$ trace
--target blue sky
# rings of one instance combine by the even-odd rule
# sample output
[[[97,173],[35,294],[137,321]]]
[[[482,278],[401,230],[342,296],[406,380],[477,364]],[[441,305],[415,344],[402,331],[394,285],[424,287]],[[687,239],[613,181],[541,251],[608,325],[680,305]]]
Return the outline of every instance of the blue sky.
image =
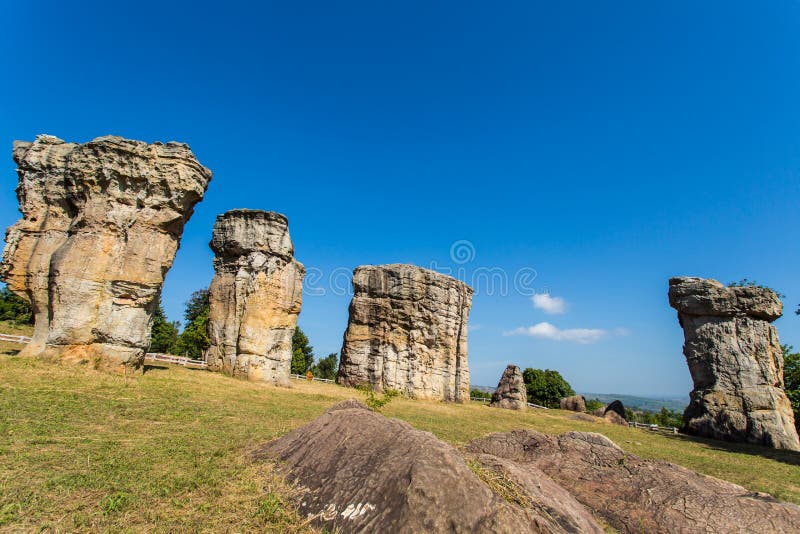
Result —
[[[522,291],[481,283],[473,303],[469,350],[473,384],[495,385],[506,363],[557,369],[580,391],[686,395],[692,386],[681,350],[682,334],[665,294],[670,275],[701,275],[727,282],[747,277],[781,290],[790,313],[776,323],[783,341],[800,346],[800,318],[791,313],[800,301],[798,240],[800,184],[800,2],[785,0],[766,2],[578,2],[223,2],[5,2],[0,8],[0,103],[0,218],[5,227],[17,218],[11,141],[47,133],[78,143],[109,133],[137,139],[187,142],[215,177],[187,227],[162,295],[169,317],[179,320],[183,303],[193,290],[207,286],[213,274],[208,243],[215,215],[235,207],[274,210],[288,215],[297,258],[319,279],[309,284],[300,321],[320,356],[339,350],[347,319],[347,273],[358,264],[405,262],[452,271],[471,282],[483,273],[528,274]],[[460,240],[467,253],[464,264],[451,259],[451,246]],[[550,295],[534,305],[530,290]]]

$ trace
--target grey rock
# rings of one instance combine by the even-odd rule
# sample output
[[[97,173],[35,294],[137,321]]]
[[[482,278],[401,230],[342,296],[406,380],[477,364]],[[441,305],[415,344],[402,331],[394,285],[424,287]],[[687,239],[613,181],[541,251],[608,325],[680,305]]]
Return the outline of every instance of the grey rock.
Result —
[[[586,405],[585,398],[581,395],[575,395],[573,396],[567,397],[560,400],[560,409],[572,411],[577,412],[586,412]]]
[[[394,389],[412,398],[434,399],[461,402],[469,400],[469,373],[467,357],[467,323],[473,291],[469,286],[448,276],[411,265],[394,264],[378,266],[362,266],[355,269],[353,277],[354,294],[350,305],[348,326],[344,336],[337,382],[349,386],[370,385],[374,390]]]
[[[669,302],[678,312],[678,317],[685,339],[683,350],[694,384],[689,404],[684,413],[684,431],[691,434],[719,439],[752,443],[783,449],[800,450],[800,446],[790,403],[783,389],[783,355],[776,328],[768,323],[782,314],[782,302],[772,290],[760,287],[726,287],[714,280],[682,277],[670,279]]]
[[[292,339],[302,301],[302,286],[305,269],[293,256],[293,246],[289,235],[287,219],[283,215],[271,212],[238,209],[229,211],[217,217],[210,246],[215,253],[214,265],[215,274],[209,289],[210,308],[208,330],[211,343],[206,358],[210,370],[221,371],[233,376],[285,386],[289,385],[292,354]]]
[[[496,389],[493,393],[491,399],[490,406],[501,408],[519,410],[525,410],[527,407],[527,395],[526,386],[524,382],[523,376],[518,366],[509,364],[503,373]]]
[[[174,261],[184,225],[203,196],[213,174],[199,163],[187,145],[173,142],[149,144],[113,136],[100,137],[85,144],[66,143],[56,137],[41,135],[33,142],[14,142],[13,154],[19,178],[17,191],[22,217],[8,229],[0,274],[12,292],[30,301],[35,317],[33,340],[20,354],[77,362],[91,362],[95,365],[119,370],[121,365],[139,367],[149,344],[152,315],[158,304],[164,277]]]
[[[622,418],[625,419],[625,409],[623,403],[619,400],[613,400],[609,405],[604,408],[603,415],[605,416],[610,412],[614,412]]]

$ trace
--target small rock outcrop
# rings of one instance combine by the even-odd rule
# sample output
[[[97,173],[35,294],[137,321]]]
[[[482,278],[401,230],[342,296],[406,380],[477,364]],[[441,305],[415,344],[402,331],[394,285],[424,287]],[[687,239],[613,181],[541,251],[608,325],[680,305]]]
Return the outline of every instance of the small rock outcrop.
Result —
[[[14,142],[13,153],[20,181],[17,190],[22,218],[8,229],[0,274],[12,292],[30,301],[35,319],[33,340],[20,354],[79,362],[90,362],[96,366],[118,369],[120,365],[139,366],[149,345],[151,318],[158,304],[164,276],[172,265],[185,224],[203,195],[213,174],[199,163],[187,145],[173,142],[149,144],[113,136],[100,137],[85,144],[67,143],[53,136],[41,135],[32,142]]]
[[[800,521],[800,507],[779,501],[766,494],[749,492],[743,487],[689,470],[680,466],[662,461],[642,459],[624,451],[600,433],[570,432],[557,436],[551,436],[528,430],[494,434],[471,442],[465,447],[469,453],[500,458],[515,464],[518,469],[532,473],[541,472],[615,529],[624,532],[702,533],[711,532],[796,532]]]
[[[684,413],[684,431],[691,434],[719,439],[760,444],[781,449],[800,450],[791,404],[783,389],[783,355],[776,329],[770,323],[782,315],[782,303],[774,291],[761,287],[727,287],[715,280],[687,277],[671,278],[669,285],[669,302],[678,312],[678,317],[685,339],[683,350],[694,384],[689,404]]]
[[[490,406],[501,408],[519,410],[525,410],[527,407],[527,393],[522,373],[517,365],[508,365],[503,374],[491,398]]]
[[[618,415],[623,419],[625,418],[625,409],[623,403],[619,400],[613,400],[609,405],[604,408],[603,415],[605,416],[612,412],[616,413]]]
[[[282,386],[289,386],[292,354],[292,339],[301,307],[304,266],[295,260],[286,217],[277,213],[254,210],[236,209],[219,215],[216,220],[210,245],[215,254],[214,264],[215,274],[209,289],[210,306],[208,331],[211,343],[206,358],[209,369],[256,381],[263,381]]]
[[[586,403],[585,398],[581,395],[575,395],[573,396],[567,397],[560,400],[560,409],[565,410],[576,412],[586,412]]]
[[[343,532],[464,532],[584,532],[601,534],[602,530],[585,508],[566,492],[541,472],[521,471],[511,461],[478,454],[467,463],[458,450],[429,433],[416,430],[403,421],[387,418],[355,402],[348,401],[334,407],[312,422],[266,445],[254,454],[256,459],[271,459],[279,461],[290,481],[297,484],[303,493],[299,510],[316,526]],[[501,476],[506,480],[506,496],[496,494],[480,475],[496,480]]]
[[[467,357],[467,323],[473,291],[469,286],[451,277],[411,265],[394,264],[378,266],[362,266],[355,269],[353,277],[354,294],[350,305],[348,326],[344,336],[337,382],[347,386],[369,385],[376,390],[394,389],[412,398],[433,399],[461,402],[469,400],[469,373]]]

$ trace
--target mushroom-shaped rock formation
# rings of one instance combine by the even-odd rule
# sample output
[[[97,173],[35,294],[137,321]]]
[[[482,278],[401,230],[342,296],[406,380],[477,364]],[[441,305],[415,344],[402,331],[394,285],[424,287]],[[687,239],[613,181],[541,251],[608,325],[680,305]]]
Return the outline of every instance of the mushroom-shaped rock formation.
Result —
[[[286,217],[277,213],[254,210],[236,209],[219,215],[216,220],[210,245],[216,256],[214,260],[215,275],[209,289],[210,310],[208,328],[210,344],[206,359],[209,369],[256,381],[263,381],[282,386],[289,386],[292,352],[292,339],[301,307],[304,266],[295,260]]]
[[[152,316],[157,307],[164,278],[173,262],[185,224],[204,194],[213,173],[199,163],[187,145],[173,142],[149,144],[113,136],[100,137],[85,144],[67,143],[53,136],[41,135],[32,143],[15,141],[13,151],[19,177],[17,192],[22,218],[8,229],[0,274],[12,292],[30,301],[35,319],[33,340],[20,354],[91,363],[98,367],[119,369],[121,365],[139,367],[149,344]]]
[[[451,277],[411,265],[393,264],[378,266],[362,266],[355,269],[353,277],[354,294],[350,305],[348,326],[344,336],[337,382],[349,386],[368,385],[376,390],[395,389],[410,397],[461,402],[469,400],[469,374],[467,356],[467,323],[473,291],[469,286]]]
[[[783,449],[800,450],[792,409],[783,387],[783,354],[776,329],[770,323],[782,315],[782,304],[775,291],[762,287],[727,287],[715,280],[679,276],[669,281],[669,303],[676,309],[685,340],[683,350],[694,384],[689,404],[684,413],[684,430],[691,434],[725,440],[754,443]]]

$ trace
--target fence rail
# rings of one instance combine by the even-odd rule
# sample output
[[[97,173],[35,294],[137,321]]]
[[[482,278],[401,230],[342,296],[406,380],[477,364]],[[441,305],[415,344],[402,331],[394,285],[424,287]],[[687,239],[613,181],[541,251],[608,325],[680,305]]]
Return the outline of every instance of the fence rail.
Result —
[[[19,335],[0,334],[0,341],[7,341],[22,344],[26,344],[31,342],[31,337]]]
[[[484,403],[488,403],[491,399],[490,398],[480,397],[470,397],[471,402],[472,401],[476,401]],[[528,408],[529,407],[548,410],[549,408],[537,404],[531,403],[527,403]]]
[[[678,434],[678,428],[674,427],[665,427],[654,424],[650,424],[640,423],[633,421],[628,422],[629,427],[645,429],[652,431],[662,432],[672,434]]]
[[[184,357],[161,353],[147,353],[145,356],[145,360],[155,361],[159,362],[168,363],[189,367],[203,369],[207,368],[206,362],[185,357]]]
[[[335,383],[335,381],[334,380],[316,377],[312,377],[312,379],[310,380],[328,383]],[[308,380],[307,375],[294,374],[290,374],[291,378],[302,380]]]

